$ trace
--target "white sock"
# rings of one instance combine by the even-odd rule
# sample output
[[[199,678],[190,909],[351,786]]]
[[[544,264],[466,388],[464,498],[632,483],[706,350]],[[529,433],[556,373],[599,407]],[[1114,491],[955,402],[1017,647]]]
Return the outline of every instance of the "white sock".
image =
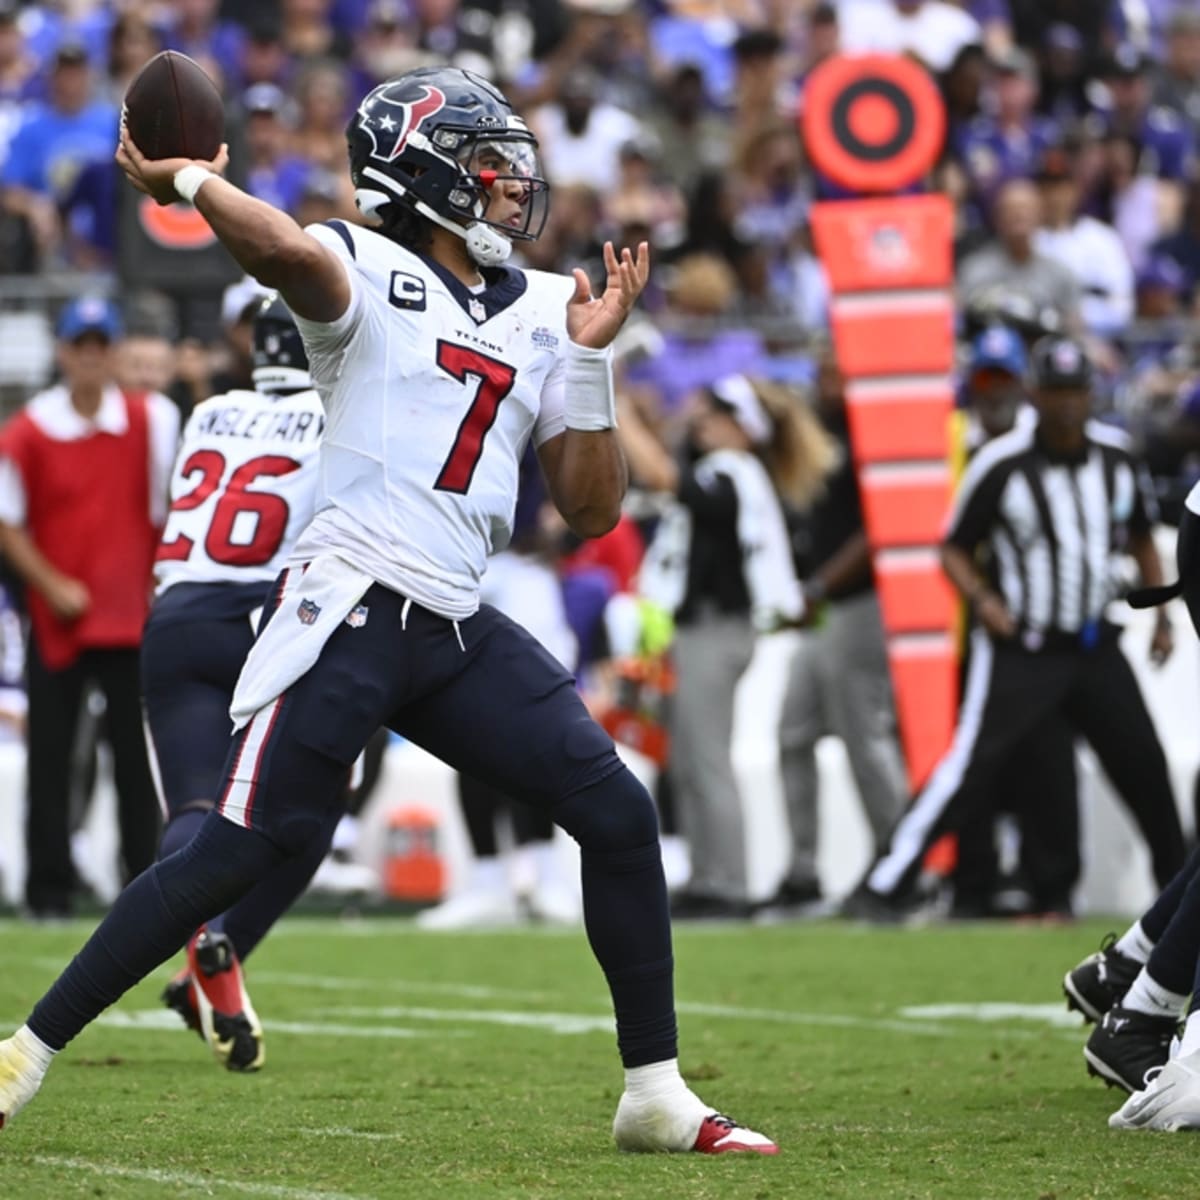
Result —
[[[1155,944],[1145,932],[1139,920],[1125,932],[1115,944],[1114,948],[1127,957],[1143,964],[1147,962]]]
[[[471,868],[469,891],[495,893],[508,891],[507,866],[500,857],[477,858]]]
[[[1147,968],[1143,967],[1125,996],[1120,1002],[1121,1007],[1157,1017],[1179,1017],[1183,1014],[1188,998],[1188,994],[1178,994],[1171,992],[1151,978]]]
[[[23,1025],[13,1036],[13,1041],[21,1051],[30,1057],[40,1068],[43,1074],[48,1069],[53,1057],[57,1052],[43,1042],[27,1025]]]
[[[640,1104],[675,1098],[685,1098],[697,1104],[701,1103],[688,1088],[679,1071],[677,1057],[638,1067],[625,1069],[625,1092],[631,1101]]]
[[[1188,1015],[1177,1057],[1182,1057],[1200,1050],[1200,1009]]]

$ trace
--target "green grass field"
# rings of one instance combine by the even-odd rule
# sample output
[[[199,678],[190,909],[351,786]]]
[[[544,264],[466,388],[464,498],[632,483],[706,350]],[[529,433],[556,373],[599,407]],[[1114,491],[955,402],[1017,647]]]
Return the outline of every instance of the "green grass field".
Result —
[[[859,1198],[866,1200],[1080,1200],[1085,1197],[1183,1200],[1200,1195],[1196,1142],[1182,1135],[1111,1133],[1104,1122],[1123,1097],[1086,1076],[1080,1054],[1084,1031],[1063,1010],[1058,984],[1065,969],[1096,945],[1106,926],[1094,922],[1063,929],[977,926],[885,931],[828,923],[751,928],[685,927],[676,932],[683,1069],[701,1096],[780,1140],[779,1157],[627,1156],[614,1151],[608,1129],[622,1083],[603,984],[581,933],[532,931],[470,935],[423,935],[402,919],[295,918],[285,921],[249,964],[248,981],[268,1033],[268,1066],[257,1076],[235,1076],[218,1069],[200,1042],[156,1005],[165,967],[62,1053],[37,1099],[0,1136],[0,1196],[5,1200],[213,1196],[314,1200],[532,1198],[539,1200],[759,1200]],[[10,1031],[88,931],[86,923],[51,929],[0,921],[0,1022]]]

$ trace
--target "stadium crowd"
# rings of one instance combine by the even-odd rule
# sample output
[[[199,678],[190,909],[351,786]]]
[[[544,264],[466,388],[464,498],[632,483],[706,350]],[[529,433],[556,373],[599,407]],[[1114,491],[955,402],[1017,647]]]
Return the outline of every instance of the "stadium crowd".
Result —
[[[226,96],[231,179],[302,223],[358,218],[345,165],[345,124],[369,88],[416,66],[449,62],[495,80],[535,129],[553,198],[546,231],[513,258],[521,266],[602,276],[601,245],[652,244],[652,278],[616,349],[622,433],[635,485],[621,526],[599,542],[580,544],[556,524],[533,472],[513,549],[556,577],[569,656],[590,704],[612,732],[658,761],[663,824],[690,846],[691,883],[676,895],[677,915],[746,918],[761,910],[808,912],[824,895],[816,867],[815,739],[830,731],[844,738],[878,851],[908,801],[838,376],[827,333],[828,288],[810,236],[810,206],[845,194],[808,164],[797,124],[807,75],[836,53],[884,52],[914,56],[936,79],[949,115],[944,149],[926,187],[953,198],[964,411],[1003,375],[1021,391],[1024,358],[990,354],[980,335],[1005,326],[1027,345],[1056,332],[1079,339],[1090,360],[1094,411],[1130,434],[1170,522],[1200,470],[1200,12],[1188,1],[976,0],[350,0],[205,0],[31,3],[0,0],[0,338],[25,300],[21,280],[34,276],[117,299],[121,315],[83,329],[110,344],[112,377],[124,390],[166,394],[185,417],[206,396],[251,384],[251,322],[262,295],[184,209],[157,209],[123,184],[113,159],[122,95],[138,69],[162,48],[181,50],[202,63]],[[790,869],[766,904],[750,894],[729,752],[733,688],[752,656],[761,596],[788,593],[774,608],[804,626],[780,736],[793,851]],[[1048,868],[1023,852],[1012,910],[1069,916],[1078,869],[1078,827],[1068,819]],[[771,579],[742,578],[745,514],[779,530],[784,549]],[[453,897],[435,924],[484,919],[507,903],[501,873],[487,873],[487,896]],[[959,884],[963,912],[976,916],[1015,881],[979,885],[994,867],[985,849]],[[21,722],[20,669],[4,654],[6,711]],[[675,497],[691,516],[690,542],[668,544]],[[16,403],[50,380],[0,379]],[[694,461],[706,455],[728,464],[706,476]],[[766,461],[762,479],[729,462]],[[57,326],[68,355],[80,328]],[[680,754],[664,750],[664,725]]]

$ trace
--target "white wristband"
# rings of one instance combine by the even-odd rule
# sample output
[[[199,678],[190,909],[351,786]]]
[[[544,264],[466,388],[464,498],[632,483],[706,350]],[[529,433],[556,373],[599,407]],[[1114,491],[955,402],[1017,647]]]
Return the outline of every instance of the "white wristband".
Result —
[[[585,347],[571,341],[568,345],[565,379],[565,423],[567,428],[582,431],[605,431],[616,427],[615,395],[612,374],[612,346],[601,349]]]
[[[203,184],[208,180],[215,177],[214,173],[199,164],[189,164],[175,173],[173,181],[174,189],[181,199],[194,205],[196,195]]]

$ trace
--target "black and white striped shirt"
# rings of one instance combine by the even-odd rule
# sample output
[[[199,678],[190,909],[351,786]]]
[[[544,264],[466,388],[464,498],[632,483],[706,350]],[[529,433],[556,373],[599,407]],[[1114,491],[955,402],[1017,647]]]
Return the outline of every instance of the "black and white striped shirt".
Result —
[[[990,551],[992,580],[1015,618],[1026,631],[1075,634],[1102,618],[1118,587],[1117,557],[1126,552],[1130,536],[1149,533],[1158,514],[1147,476],[1131,452],[1128,439],[1120,430],[1089,420],[1080,454],[1068,458],[1051,453],[1037,440],[1035,424],[1024,425],[982,447],[965,471],[945,540],[972,555],[984,544]]]

